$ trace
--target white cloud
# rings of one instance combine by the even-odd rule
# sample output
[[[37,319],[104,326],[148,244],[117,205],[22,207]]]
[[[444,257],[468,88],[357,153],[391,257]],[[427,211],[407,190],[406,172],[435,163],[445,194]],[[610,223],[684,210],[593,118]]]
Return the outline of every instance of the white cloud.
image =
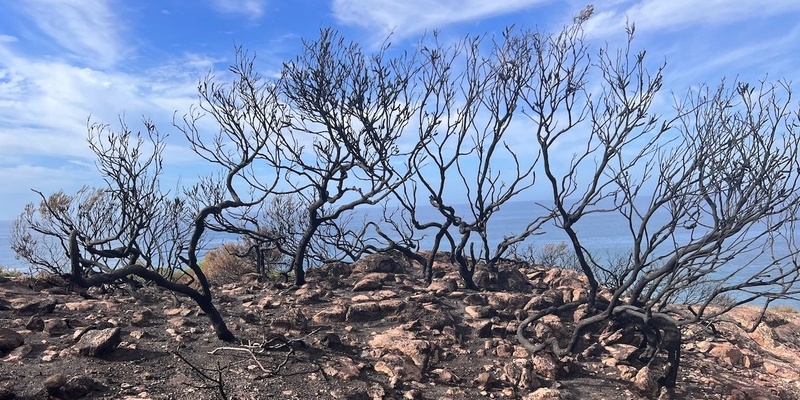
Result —
[[[126,53],[120,38],[120,31],[124,25],[116,13],[109,1],[101,0],[92,1],[78,0],[31,0],[24,2],[20,2],[20,7],[42,33],[71,53],[72,57],[77,59],[84,65],[106,67],[116,64]]]
[[[235,14],[244,16],[249,19],[254,20],[262,17],[265,11],[266,4],[266,0],[212,0],[212,5],[217,11],[228,14]]]
[[[476,0],[444,0],[432,2],[427,0],[408,0],[404,1],[390,0],[334,0],[332,5],[335,19],[340,23],[358,26],[374,32],[376,39],[381,40],[391,33],[401,38],[420,33],[427,30],[438,29],[449,24],[474,20],[512,12],[544,3],[550,0],[514,0],[498,1]]]
[[[800,2],[793,0],[778,0],[767,2],[759,0],[707,0],[703,1],[687,0],[644,0],[640,1],[627,1],[596,4],[595,16],[585,23],[586,32],[591,36],[603,36],[619,34],[624,32],[626,21],[634,22],[638,30],[652,31],[681,29],[689,26],[727,24],[742,20],[768,16],[789,12],[800,11]]]

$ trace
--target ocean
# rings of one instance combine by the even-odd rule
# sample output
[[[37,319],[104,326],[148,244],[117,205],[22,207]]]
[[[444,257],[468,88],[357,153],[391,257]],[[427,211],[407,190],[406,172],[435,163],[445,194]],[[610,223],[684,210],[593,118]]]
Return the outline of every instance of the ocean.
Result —
[[[632,241],[624,220],[616,214],[587,214],[576,227],[583,244],[596,257],[614,256],[629,253]],[[536,214],[542,211],[532,202],[517,201],[505,205],[491,220],[486,230],[492,246],[497,244],[504,236],[521,232]],[[28,267],[22,260],[17,260],[10,246],[10,232],[12,221],[0,221],[0,265],[22,271],[28,271]],[[536,250],[548,245],[553,245],[567,241],[566,235],[559,229],[549,224],[539,234],[531,236],[523,246],[530,244]],[[361,215],[353,218],[353,223],[377,218],[378,209],[374,208],[361,210]],[[427,216],[434,218],[437,212],[430,205],[420,211],[421,222],[425,222]],[[211,244],[218,244],[225,240],[231,240],[230,237],[221,238],[217,237],[210,240]],[[422,249],[430,248],[431,241],[429,237],[420,244]],[[800,302],[792,301],[780,303],[800,306]],[[678,241],[687,239],[689,234],[687,230],[684,237],[677,236]],[[747,267],[741,272],[741,276],[748,276]],[[736,267],[735,260],[730,265],[729,271]],[[778,249],[779,252],[785,253],[786,249]]]

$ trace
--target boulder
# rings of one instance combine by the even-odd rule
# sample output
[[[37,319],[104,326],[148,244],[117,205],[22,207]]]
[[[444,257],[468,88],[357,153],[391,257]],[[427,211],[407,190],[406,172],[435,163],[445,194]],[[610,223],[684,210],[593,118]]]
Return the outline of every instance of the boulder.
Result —
[[[56,301],[48,298],[49,299],[36,299],[22,300],[12,303],[12,307],[19,315],[43,315],[51,313],[55,310],[56,305]]]
[[[0,353],[5,353],[11,351],[24,344],[24,339],[22,335],[15,331],[10,329],[4,328],[0,328]]]
[[[91,330],[83,334],[78,342],[72,347],[81,355],[95,357],[111,352],[117,348],[121,341],[121,329],[117,327],[98,330]]]
[[[43,383],[44,388],[48,395],[56,398],[67,399],[76,399],[81,398],[102,387],[100,384],[90,377],[85,375],[79,375],[68,379],[62,374],[54,374],[45,379]]]
[[[540,388],[522,398],[525,400],[561,400],[562,398],[561,392],[557,389],[549,388]]]
[[[384,316],[381,310],[380,304],[377,302],[365,302],[363,303],[358,303],[350,305],[345,316],[345,321],[350,322],[362,322],[379,320],[383,318]]]
[[[335,304],[329,307],[328,307],[321,310],[312,317],[312,321],[316,324],[326,324],[331,323],[344,322],[347,314],[348,308],[341,304]]]
[[[380,273],[405,274],[409,272],[408,270],[410,267],[409,263],[403,256],[398,253],[390,252],[383,252],[370,255],[357,261],[352,266],[352,270],[355,272],[370,273]]]
[[[637,391],[641,393],[646,396],[653,396],[657,392],[659,388],[655,378],[649,367],[645,366],[640,369],[634,377],[633,384]]]
[[[353,287],[353,291],[369,291],[376,290],[382,288],[383,284],[385,280],[393,279],[393,275],[382,273],[374,272],[376,273],[369,273],[365,275],[355,283]]]
[[[54,318],[44,320],[43,331],[47,333],[51,336],[60,336],[68,333],[71,329],[68,323],[65,319],[59,318]]]
[[[422,371],[414,362],[402,356],[391,354],[387,354],[382,357],[375,363],[374,368],[376,372],[384,374],[388,376],[390,380],[390,386],[396,386],[398,382],[422,381]]]

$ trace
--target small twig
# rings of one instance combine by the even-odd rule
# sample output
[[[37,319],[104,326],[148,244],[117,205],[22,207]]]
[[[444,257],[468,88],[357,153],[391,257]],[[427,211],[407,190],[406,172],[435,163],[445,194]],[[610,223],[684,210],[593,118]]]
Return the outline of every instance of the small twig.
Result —
[[[269,373],[270,371],[263,367],[263,366],[257,358],[253,351],[251,349],[244,347],[219,347],[207,353],[215,356],[218,351],[224,350],[237,351],[246,352],[250,354],[253,359],[259,367],[263,372]]]
[[[173,354],[174,354],[185,363],[203,379],[207,380],[212,382],[218,390],[220,395],[223,400],[227,400],[228,398],[224,386],[224,382],[222,378],[222,369],[217,362],[217,370],[218,376],[217,378],[213,378],[209,376],[201,369],[190,362],[185,358],[178,352],[174,350]],[[205,388],[210,388],[213,386],[209,386]]]

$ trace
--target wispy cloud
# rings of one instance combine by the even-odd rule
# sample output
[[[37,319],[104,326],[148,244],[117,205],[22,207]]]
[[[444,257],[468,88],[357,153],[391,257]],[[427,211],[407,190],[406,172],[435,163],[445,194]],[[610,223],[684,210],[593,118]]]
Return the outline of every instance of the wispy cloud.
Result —
[[[449,24],[474,20],[512,12],[547,2],[549,0],[515,0],[497,1],[475,0],[446,0],[433,2],[425,0],[409,0],[405,1],[387,0],[334,0],[332,5],[334,16],[339,23],[358,26],[374,32],[375,38],[382,39],[391,33],[399,38],[403,38],[429,30],[441,28]]]
[[[84,65],[103,67],[109,67],[120,61],[127,51],[122,45],[120,33],[125,25],[115,12],[112,2],[102,0],[90,1],[78,0],[28,0],[18,5],[38,29],[51,40],[71,53],[72,57],[78,60]]]
[[[252,20],[262,17],[265,11],[267,0],[212,0],[212,6],[218,11],[223,13],[240,15]]]
[[[634,22],[639,30],[675,30],[697,25],[714,25],[727,24],[746,19],[770,16],[782,13],[800,11],[800,2],[793,0],[777,0],[766,2],[759,0],[707,0],[703,1],[687,0],[643,0],[639,1],[619,1],[596,4],[596,15],[585,24],[587,33],[592,36],[605,36],[622,33],[627,21]]]

